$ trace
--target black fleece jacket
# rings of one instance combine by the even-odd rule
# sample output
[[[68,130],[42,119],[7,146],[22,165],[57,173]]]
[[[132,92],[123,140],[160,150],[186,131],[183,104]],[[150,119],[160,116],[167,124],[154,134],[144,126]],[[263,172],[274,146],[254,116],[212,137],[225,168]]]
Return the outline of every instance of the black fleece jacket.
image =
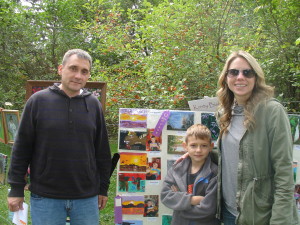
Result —
[[[30,191],[35,194],[50,198],[67,199],[73,199],[84,198],[99,195],[103,195],[107,196],[111,165],[111,155],[106,127],[101,105],[97,98],[85,90],[77,97],[69,98],[56,84],[46,89],[38,92],[32,95],[26,104],[20,122],[16,139],[13,148],[8,178],[8,182],[11,186],[10,197],[23,197],[25,183],[24,176],[30,164]]]

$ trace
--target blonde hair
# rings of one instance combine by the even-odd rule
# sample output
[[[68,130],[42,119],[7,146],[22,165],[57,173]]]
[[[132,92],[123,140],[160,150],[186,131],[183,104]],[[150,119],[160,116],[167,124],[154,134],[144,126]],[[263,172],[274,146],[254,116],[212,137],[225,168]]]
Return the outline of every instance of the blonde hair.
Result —
[[[234,94],[229,88],[226,82],[227,75],[227,71],[229,67],[233,60],[237,58],[241,58],[245,59],[256,73],[255,78],[255,84],[251,95],[247,101],[244,107],[244,111],[245,117],[244,124],[246,129],[253,130],[255,126],[254,112],[255,106],[273,97],[274,93],[274,88],[266,84],[265,79],[264,73],[261,67],[253,56],[247,52],[241,50],[233,52],[227,59],[219,78],[218,82],[219,90],[218,89],[217,94],[219,101],[219,112],[221,112],[221,116],[218,118],[219,122],[220,129],[220,133],[227,132],[228,127],[230,123],[232,115],[232,108],[235,100],[234,98]]]
[[[190,137],[194,137],[198,139],[208,139],[211,144],[212,139],[211,136],[211,132],[205,125],[199,124],[194,124],[187,129],[186,133],[185,142],[188,143],[188,138]]]

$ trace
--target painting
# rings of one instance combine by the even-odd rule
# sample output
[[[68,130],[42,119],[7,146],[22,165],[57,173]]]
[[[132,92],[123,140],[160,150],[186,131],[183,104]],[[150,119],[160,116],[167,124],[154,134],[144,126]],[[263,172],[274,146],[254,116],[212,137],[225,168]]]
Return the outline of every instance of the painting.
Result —
[[[159,136],[158,137],[153,135],[154,129],[148,129],[147,131],[147,135],[146,150],[149,151],[161,151],[162,138],[161,135]]]
[[[145,186],[146,174],[144,173],[119,173],[119,180],[118,185],[119,183],[119,189],[117,189],[121,192],[132,192],[130,193],[137,192],[145,192]]]
[[[133,131],[120,130],[119,147],[119,149],[129,150],[133,150],[146,151],[146,140],[147,132]]]
[[[4,110],[6,109],[2,110],[2,113],[4,121],[5,138],[8,144],[13,144],[16,136],[20,118],[19,117],[19,110]]]
[[[143,215],[144,211],[144,196],[122,196],[122,214],[133,215]]]
[[[148,166],[146,172],[146,180],[161,180],[161,158],[159,157],[154,157],[150,160],[148,157]]]
[[[2,108],[0,108],[0,142],[2,142],[6,144],[7,142],[6,143],[5,132],[4,125],[4,121],[2,113]]]
[[[194,124],[194,112],[187,112],[171,111],[167,124],[167,130],[171,130],[186,131],[190,126]]]
[[[172,217],[171,215],[162,215],[162,225],[171,225]]]
[[[102,82],[88,81],[85,86],[85,90],[86,89],[99,99],[99,100],[101,103],[103,110],[103,112],[105,112],[106,94],[107,85],[106,82]],[[60,81],[46,80],[28,80],[26,84],[26,101],[28,100],[31,95],[50,86],[51,86],[55,83],[60,83]]]
[[[157,217],[159,216],[158,211],[159,213],[159,205],[158,203],[159,199],[158,195],[145,195],[144,198],[145,199],[144,206],[144,217]]]
[[[125,128],[146,128],[147,126],[147,115],[148,111],[145,109],[135,109],[123,108],[119,110],[120,118],[120,127]]]
[[[172,135],[168,135],[168,148],[167,153],[170,154],[182,154],[186,153],[186,149],[185,151],[183,144],[185,141],[185,136]]]
[[[0,184],[3,184],[4,185],[6,181],[6,177],[7,161],[7,155],[5,155],[1,153],[0,154]]]
[[[214,113],[202,113],[201,116],[201,123],[209,128],[210,132],[211,130],[211,135],[213,140],[217,140],[219,135],[220,130],[219,129],[218,125],[215,118]]]
[[[119,225],[143,225],[143,221],[139,220],[123,220],[122,223],[117,224]]]
[[[296,145],[300,145],[300,116],[298,115],[291,115],[293,114],[289,115],[289,117],[291,129],[292,136],[293,142]]]
[[[147,162],[147,153],[137,153],[121,152],[120,155],[120,171],[140,172],[146,172]]]

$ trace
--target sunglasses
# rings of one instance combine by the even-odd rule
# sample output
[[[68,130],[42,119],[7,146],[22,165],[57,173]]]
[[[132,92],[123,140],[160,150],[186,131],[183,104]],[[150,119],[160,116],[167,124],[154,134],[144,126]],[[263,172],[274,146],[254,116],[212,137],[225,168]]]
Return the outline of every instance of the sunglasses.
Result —
[[[245,69],[247,70],[242,70],[241,71],[244,77],[245,76],[247,78],[251,78],[255,76],[256,74],[254,70],[250,69]],[[234,69],[229,69],[226,73],[228,77],[237,77],[239,75],[240,71],[241,70]]]

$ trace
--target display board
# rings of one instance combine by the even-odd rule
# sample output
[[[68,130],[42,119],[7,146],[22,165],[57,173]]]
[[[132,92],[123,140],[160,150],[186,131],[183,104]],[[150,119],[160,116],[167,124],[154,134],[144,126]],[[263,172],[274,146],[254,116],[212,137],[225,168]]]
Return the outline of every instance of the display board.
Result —
[[[105,82],[88,81],[85,86],[84,88],[86,89],[99,99],[101,103],[103,110],[104,113],[105,111],[106,95],[107,83]],[[55,83],[59,83],[62,81],[44,80],[28,80],[26,84],[26,94],[25,98],[26,102],[30,96],[36,92],[42,90],[51,86]]]
[[[184,139],[187,128],[194,124],[201,123],[209,127],[212,133],[213,140],[215,144],[219,134],[219,130],[213,112],[189,111],[165,110],[143,109],[123,108],[119,110],[119,150],[120,158],[117,170],[117,183],[116,188],[117,198],[121,199],[121,205],[122,223],[115,224],[141,224],[145,225],[149,224],[164,225],[170,224],[172,211],[163,205],[160,200],[160,192],[164,178],[168,169],[185,151],[182,144]],[[115,216],[120,219],[120,214]]]

